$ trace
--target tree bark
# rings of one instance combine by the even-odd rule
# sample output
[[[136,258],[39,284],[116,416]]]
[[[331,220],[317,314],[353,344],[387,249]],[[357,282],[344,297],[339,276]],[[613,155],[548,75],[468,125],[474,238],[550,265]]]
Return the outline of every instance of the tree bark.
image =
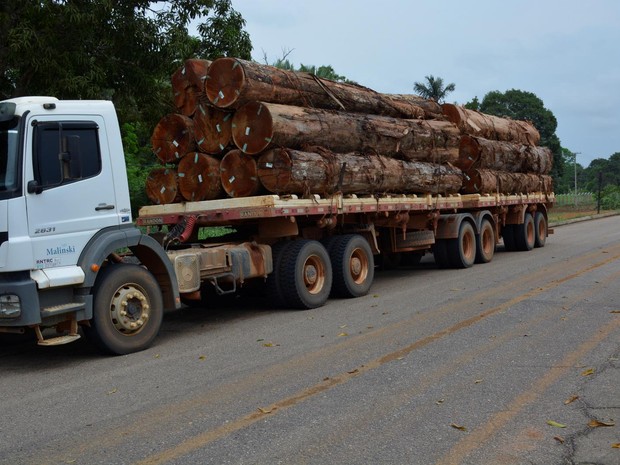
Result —
[[[274,149],[263,154],[258,160],[258,173],[260,181],[268,191],[278,194],[298,194],[305,195],[314,194],[327,195],[336,192],[347,194],[398,193],[445,194],[458,192],[462,183],[462,174],[459,169],[445,165],[400,160],[374,155],[363,155],[355,153],[338,154],[322,148],[309,148],[313,151],[300,151],[289,149]]]
[[[221,161],[209,155],[197,152],[191,152],[184,155],[178,166],[178,179],[179,189],[184,199],[192,201],[212,200],[223,196],[223,191],[221,183],[219,170]]]
[[[194,140],[193,123],[192,119],[186,116],[178,114],[168,114],[159,121],[154,130],[151,139],[152,147],[153,151],[162,163],[177,163],[183,155],[193,150],[194,146]]]
[[[426,99],[420,96],[412,94],[380,94],[387,99],[397,108],[399,108],[403,105],[415,105],[419,107],[423,110],[425,119],[437,119],[444,120],[445,118],[441,105],[431,99]],[[408,113],[405,109],[402,114]]]
[[[413,119],[424,118],[426,113],[418,101],[393,95],[389,96],[377,92],[371,89],[355,84],[342,83],[320,78],[309,73],[291,71],[234,58],[220,58],[211,63],[206,84],[206,92],[209,99],[214,105],[223,108],[236,108],[255,100],[290,105],[383,115],[395,117]]]
[[[205,89],[205,84],[204,84],[211,61],[199,59],[187,59],[181,67],[177,69],[171,78],[171,82],[173,91],[174,104],[180,113],[186,116],[192,116],[201,100],[206,100]]]
[[[474,168],[483,169],[490,169],[503,171],[542,174],[547,174],[551,171],[553,160],[552,152],[546,147],[533,146],[501,141],[497,141],[465,135],[461,139],[459,150],[459,158],[454,164],[464,171]]]
[[[481,194],[492,194],[496,193],[505,194],[524,194],[538,192],[549,193],[553,191],[552,180],[550,176],[544,175],[521,173],[512,173],[501,171],[482,169],[476,169],[464,173],[464,178],[462,192],[466,194],[480,193]]]
[[[486,138],[492,140],[498,140],[512,142],[527,145],[537,145],[540,140],[540,134],[530,121],[521,121],[489,115],[452,104],[442,104],[443,112],[447,119],[457,125],[463,134]]]
[[[255,158],[245,154],[237,149],[228,152],[221,161],[220,168],[220,176],[222,185],[227,194],[231,197],[246,197],[259,194],[263,189],[258,177],[257,167],[257,163]]]
[[[208,104],[200,103],[193,117],[194,133],[197,148],[201,153],[218,154],[222,152],[230,145],[232,140],[231,129],[232,114]]]
[[[382,116],[340,112],[258,102],[251,102],[237,110],[233,118],[232,135],[235,145],[247,154],[257,154],[268,148],[281,147],[300,149],[309,146],[323,146],[335,152],[344,153],[358,151],[374,153],[384,156],[396,157],[408,160],[428,161],[436,163],[452,162],[458,159],[459,131],[451,122],[435,120],[408,120]]]
[[[178,190],[178,179],[176,170],[173,168],[159,167],[150,171],[145,182],[145,188],[146,194],[150,201],[156,204],[165,204],[174,203],[182,199]]]

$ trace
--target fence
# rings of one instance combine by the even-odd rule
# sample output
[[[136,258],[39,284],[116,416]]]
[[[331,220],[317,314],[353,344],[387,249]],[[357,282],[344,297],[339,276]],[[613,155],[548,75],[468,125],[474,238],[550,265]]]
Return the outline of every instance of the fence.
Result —
[[[555,194],[556,206],[560,207],[563,206],[573,206],[585,208],[586,207],[595,207],[597,202],[596,201],[596,194],[589,192],[578,192],[577,194],[573,193],[561,194]]]

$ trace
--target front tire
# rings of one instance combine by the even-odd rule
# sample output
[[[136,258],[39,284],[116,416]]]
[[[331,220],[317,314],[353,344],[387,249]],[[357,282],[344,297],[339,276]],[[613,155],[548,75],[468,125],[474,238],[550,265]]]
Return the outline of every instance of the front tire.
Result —
[[[163,302],[159,285],[151,273],[143,267],[136,265],[117,264],[108,266],[101,271],[93,290],[94,301],[93,310],[93,317],[90,323],[90,327],[86,329],[87,336],[102,350],[108,353],[120,355],[139,351],[148,348],[152,343],[159,331],[163,317]]]

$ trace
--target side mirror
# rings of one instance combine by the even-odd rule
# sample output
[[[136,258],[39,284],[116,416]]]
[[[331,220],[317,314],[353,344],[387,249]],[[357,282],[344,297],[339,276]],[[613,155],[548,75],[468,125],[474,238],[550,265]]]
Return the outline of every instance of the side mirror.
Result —
[[[31,194],[41,194],[43,191],[43,189],[36,180],[32,180],[28,182],[27,187],[27,192]]]

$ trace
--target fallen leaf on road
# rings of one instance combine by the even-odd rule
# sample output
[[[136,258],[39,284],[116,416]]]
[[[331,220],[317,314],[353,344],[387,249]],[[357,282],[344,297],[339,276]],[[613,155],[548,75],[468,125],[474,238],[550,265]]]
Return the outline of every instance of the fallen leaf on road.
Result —
[[[205,355],[201,355],[197,358],[202,361],[206,359],[206,356]]]
[[[564,443],[564,439],[562,437],[558,436],[554,436],[553,439],[554,439],[560,443],[562,444]]]
[[[595,369],[593,368],[591,368],[586,370],[581,373],[582,376],[587,376],[591,375],[595,373]]]
[[[274,345],[273,343],[269,342],[265,343],[262,345],[265,347],[273,347]]]
[[[380,297],[379,296],[378,294],[375,294],[371,297],[376,298]]]
[[[615,424],[613,421],[609,422],[605,422],[597,420],[593,419],[595,420],[591,420],[588,424],[589,427],[594,427],[592,428],[599,427],[608,427],[615,426]]]
[[[438,405],[442,405],[440,404],[444,403],[444,399],[440,399],[435,402]]]
[[[476,379],[475,382],[475,384],[479,384],[483,382],[483,379]]]
[[[610,313],[615,314],[620,314],[620,310],[614,310],[610,311]]]
[[[344,332],[341,333],[337,335],[340,337],[344,337],[348,336],[348,333]]]
[[[263,408],[259,407],[258,409],[261,413],[266,414],[268,414],[274,411],[276,409],[274,408]]]
[[[355,369],[350,371],[346,372],[349,374],[355,374],[359,372],[359,369]]]
[[[578,399],[579,399],[579,397],[578,395],[574,395],[564,401],[564,404],[567,405],[573,402]]]
[[[107,395],[115,394],[117,392],[117,388],[115,388],[107,392]]]
[[[464,426],[453,423],[450,424],[451,427],[461,431],[467,431],[467,428]]]
[[[615,448],[620,449],[620,443],[613,443],[612,446],[612,448]]]
[[[154,358],[160,358],[160,354],[156,354],[155,353]]]
[[[547,420],[547,422],[546,423],[551,426],[559,428],[566,428],[566,425],[562,424],[552,420]]]

